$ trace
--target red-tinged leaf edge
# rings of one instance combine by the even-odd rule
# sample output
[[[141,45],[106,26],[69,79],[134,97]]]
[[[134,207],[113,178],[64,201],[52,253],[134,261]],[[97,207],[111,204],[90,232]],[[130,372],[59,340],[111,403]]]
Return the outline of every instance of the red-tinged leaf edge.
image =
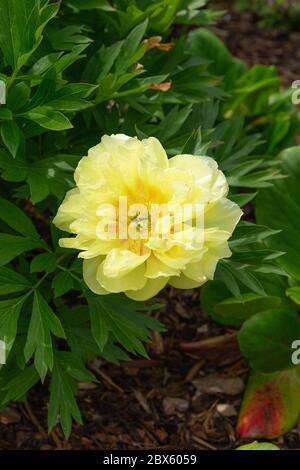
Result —
[[[279,372],[268,374],[264,374],[253,372],[250,376],[245,393],[239,417],[237,428],[237,433],[241,439],[259,439],[263,438],[272,439],[284,434],[292,428],[297,422],[300,412],[300,374],[299,367],[288,371]]]

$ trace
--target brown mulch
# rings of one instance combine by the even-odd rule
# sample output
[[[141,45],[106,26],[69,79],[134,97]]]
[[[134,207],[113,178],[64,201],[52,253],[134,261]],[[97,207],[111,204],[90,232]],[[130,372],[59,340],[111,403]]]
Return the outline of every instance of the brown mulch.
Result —
[[[246,12],[240,13],[235,11],[233,7],[235,1],[231,0],[212,0],[210,4],[223,8],[227,12],[217,24],[216,32],[222,39],[233,54],[246,62],[251,66],[256,64],[275,65],[279,70],[283,86],[290,87],[294,80],[300,80],[300,31],[288,31],[283,29],[267,28],[264,29],[258,26],[259,20],[254,14]]]
[[[239,352],[234,331],[212,322],[200,308],[198,291],[178,291],[168,288],[159,301],[166,305],[156,313],[157,318],[167,326],[167,333],[155,334],[148,348],[150,360],[137,359],[119,366],[111,365],[96,359],[90,366],[100,383],[95,384],[80,384],[77,397],[83,418],[83,426],[75,424],[70,439],[66,442],[58,426],[51,435],[47,436],[47,416],[48,386],[36,386],[29,395],[27,403],[14,403],[0,415],[0,449],[152,449],[232,449],[239,445],[235,432],[237,417],[248,372],[247,366]],[[281,73],[283,84],[287,86],[300,77],[300,33],[257,29],[253,15],[235,13],[231,7],[233,2],[225,2],[230,11],[217,25],[216,31],[235,55],[251,64],[258,63],[277,65]],[[300,448],[300,426],[276,441],[282,448]],[[224,5],[224,1],[214,1],[216,3]]]

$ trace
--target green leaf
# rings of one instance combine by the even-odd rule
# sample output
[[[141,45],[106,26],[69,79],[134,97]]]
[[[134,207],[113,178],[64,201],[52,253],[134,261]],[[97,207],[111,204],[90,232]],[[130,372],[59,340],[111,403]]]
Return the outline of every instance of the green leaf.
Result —
[[[228,181],[231,186],[235,187],[256,188],[267,188],[271,187],[274,180],[278,179],[282,179],[282,175],[280,174],[279,170],[275,169],[271,170],[267,169],[251,173],[247,175],[234,178],[228,177]]]
[[[103,353],[101,353],[91,333],[90,327],[76,326],[71,325],[68,323],[65,327],[66,334],[68,343],[73,354],[77,357],[87,360],[96,355],[100,355],[105,357]]]
[[[241,409],[237,428],[239,436],[244,439],[263,438],[273,439],[289,431],[297,422],[300,411],[300,396],[299,392],[300,384],[299,368],[294,370],[269,374],[252,373],[248,382]]]
[[[293,352],[292,345],[294,341],[300,338],[300,323],[295,316],[282,309],[273,309],[253,316],[244,323],[239,334],[239,342],[241,350],[244,355],[249,361],[251,365],[255,370],[263,372],[274,372],[295,367],[292,361],[292,354]]]
[[[98,9],[106,11],[114,11],[114,9],[109,3],[107,0],[68,0],[68,4],[73,7],[80,10],[91,10]]]
[[[57,423],[59,417],[64,434],[67,439],[70,434],[72,427],[72,416],[78,423],[82,424],[82,421],[80,412],[74,396],[76,389],[75,381],[65,370],[64,365],[55,354],[55,360],[52,375],[50,389],[50,399],[48,411],[48,428],[50,432]]]
[[[161,122],[158,130],[156,133],[157,138],[162,141],[165,142],[173,136],[181,127],[187,119],[192,111],[191,105],[188,105],[183,108],[179,109],[178,106],[173,107],[162,122]]]
[[[294,302],[298,305],[300,305],[300,286],[294,286],[296,287],[291,287],[286,290],[286,295]]]
[[[57,84],[57,78],[56,73],[54,69],[50,69],[45,75],[42,79],[41,83],[39,85],[37,90],[30,101],[29,108],[34,110],[42,105],[49,102],[53,98]]]
[[[52,283],[52,287],[54,290],[54,296],[55,298],[63,295],[69,291],[70,290],[74,288],[74,281],[70,272],[66,271],[61,271],[54,277]]]
[[[109,332],[113,333],[116,340],[120,343],[130,352],[148,357],[142,342],[149,340],[149,330],[157,329],[161,330],[162,326],[160,323],[140,313],[137,313],[134,309],[138,303],[131,303],[123,297],[111,295],[103,297],[89,294],[88,301],[90,310],[91,326],[92,333],[100,349],[103,349],[108,340]]]
[[[12,235],[8,234],[0,233],[0,267],[8,263],[13,259],[26,251],[30,251],[36,248],[45,246],[41,242],[37,241],[30,240],[30,239],[19,236]]]
[[[241,74],[241,72],[245,70],[244,66],[232,56],[222,41],[209,30],[202,28],[198,28],[192,31],[188,39],[188,47],[191,55],[197,57],[200,50],[202,59],[206,58],[211,62],[210,69],[212,72],[219,76],[225,75],[224,80],[225,88],[234,88],[234,82]]]
[[[17,326],[20,313],[22,309],[24,303],[27,297],[25,294],[24,296],[12,299],[0,301],[0,339],[5,342],[6,346],[6,356],[8,355],[14,343],[17,331]]]
[[[52,52],[54,53],[47,54],[38,59],[33,65],[29,71],[29,74],[31,74],[38,80],[39,80],[37,83],[41,83],[40,82],[40,77],[50,69],[55,66],[58,60],[59,59],[63,56],[63,52]]]
[[[230,294],[223,284],[217,281],[213,281],[205,285],[201,290],[201,302],[203,307],[214,320],[222,324],[240,327],[247,319],[256,314],[270,309],[279,307],[281,304],[281,298],[274,296],[261,296],[251,293],[247,293],[241,294],[240,298],[230,297]]]
[[[19,233],[30,238],[35,239],[39,239],[39,235],[33,224],[28,216],[19,208],[10,202],[0,197],[0,218],[9,226],[14,230]]]
[[[61,366],[65,371],[68,374],[73,378],[78,381],[87,382],[96,381],[94,374],[87,370],[81,360],[70,352],[62,351],[56,351],[55,356],[55,360],[58,361]]]
[[[215,280],[222,281],[220,282],[224,283],[227,288],[235,297],[240,298],[241,296],[240,288],[238,283],[233,275],[232,275],[230,267],[224,262],[220,262],[217,267],[217,269],[215,275]]]
[[[148,23],[148,19],[145,19],[142,23],[136,26],[129,34],[123,44],[115,66],[117,71],[120,72],[127,70],[129,66],[137,62],[143,55],[146,50],[146,44],[142,45],[141,49],[142,50],[138,51],[141,41],[146,31]]]
[[[269,226],[272,229],[283,231],[267,240],[266,241],[267,245],[272,249],[286,252],[283,256],[277,259],[278,264],[291,276],[300,280],[300,265],[299,261],[300,245],[299,230],[300,232],[300,194],[299,190],[300,168],[300,147],[296,147],[287,150],[282,153],[281,158],[284,174],[288,177],[284,179],[275,181],[272,187],[260,193],[257,198],[256,216],[259,223]]]
[[[0,168],[3,170],[1,174],[2,179],[12,182],[17,182],[24,181],[26,177],[26,165],[24,168],[24,162],[18,161],[20,160],[10,158],[7,152],[0,150]],[[0,109],[1,112],[1,106]]]
[[[24,351],[26,362],[34,355],[34,363],[41,379],[43,381],[48,370],[53,368],[53,355],[51,333],[61,338],[65,338],[65,334],[60,321],[39,292],[35,291],[34,295],[33,308],[28,331],[27,339]]]
[[[25,81],[14,84],[10,89],[7,98],[7,104],[9,108],[13,111],[17,111],[21,109],[28,104],[28,103],[30,96],[31,88]]]
[[[87,48],[88,44],[82,44],[74,46],[70,53],[62,55],[55,63],[54,66],[57,73],[61,73],[62,72],[69,67],[74,63],[84,57],[86,57],[81,53]]]
[[[39,106],[26,113],[25,116],[29,119],[35,122],[41,126],[41,127],[55,131],[59,131],[69,129],[73,127],[70,121],[65,115],[58,111],[54,110],[50,107],[46,106]]]
[[[231,194],[229,197],[229,199],[237,204],[241,207],[243,207],[249,203],[256,197],[257,193],[258,192],[253,192],[255,193],[245,193]]]
[[[252,443],[243,445],[237,448],[236,450],[241,450],[252,451],[250,450],[257,451],[261,451],[259,450],[265,451],[280,450],[280,448],[274,444],[266,442],[259,442],[255,441]]]
[[[39,377],[33,365],[32,365],[17,373],[13,374],[15,375],[3,386],[3,390],[7,391],[4,399],[4,404],[12,400],[18,400],[22,399],[25,395],[38,381]]]
[[[279,297],[261,296],[254,294],[248,293],[250,294],[243,294],[242,299],[232,298],[227,299],[215,305],[214,310],[219,319],[223,318],[223,322],[226,321],[226,317],[231,316],[232,319],[235,319],[235,325],[238,326],[242,324],[246,320],[257,313],[258,313],[274,308],[279,307],[281,303],[281,299]]]
[[[28,173],[27,180],[30,187],[32,202],[35,203],[42,201],[50,194],[52,194],[61,201],[65,195],[66,191],[73,187],[73,179],[72,175],[81,156],[62,154],[54,157],[45,159],[32,163],[28,169]]]
[[[1,136],[4,143],[7,148],[14,158],[15,158],[20,145],[21,139],[21,133],[19,128],[15,122],[13,121],[4,121],[1,126]]]
[[[1,48],[6,61],[14,70],[18,68],[19,59],[22,53],[31,51],[34,47],[36,42],[35,37],[35,33],[38,25],[39,13],[38,7],[39,3],[38,0],[11,0],[8,2],[5,0],[0,0],[0,17],[5,20],[2,25],[0,33],[0,48]]]
[[[123,46],[124,41],[118,41],[106,48],[103,44],[97,52],[94,57],[91,58],[87,65],[86,71],[85,72],[88,76],[91,81],[94,77],[94,81],[98,83],[105,77],[106,77],[111,70]]]
[[[13,115],[10,109],[9,109],[5,107],[1,106],[0,109],[0,119],[5,120],[11,120],[13,119]]]
[[[46,271],[44,272],[49,273],[55,271],[56,267],[56,258],[54,254],[50,253],[44,253],[36,256],[33,259],[30,266],[30,272],[34,273],[37,272],[41,272]]]
[[[10,65],[15,73],[27,62],[31,55],[41,42],[41,38],[42,32],[48,21],[57,13],[59,6],[59,2],[48,5],[48,1],[43,3],[42,9],[40,0],[11,0],[8,2],[5,0],[0,0],[0,17],[5,18],[0,31],[0,44],[6,63]]]
[[[30,188],[31,198],[33,203],[36,204],[41,201],[45,199],[50,193],[50,189],[46,179],[43,171],[37,169],[32,166],[29,170],[28,175],[28,183]]]
[[[13,270],[6,267],[0,267],[0,295],[5,295],[13,293],[22,291],[31,287],[31,282],[20,274]]]
[[[109,336],[110,327],[108,322],[106,318],[105,311],[103,313],[103,308],[101,302],[98,302],[94,297],[89,300],[90,313],[91,323],[91,330],[96,342],[99,347],[100,351],[102,351],[108,340]]]
[[[99,87],[97,85],[93,85],[82,83],[78,84],[74,83],[75,84],[69,84],[63,87],[55,93],[48,105],[57,110],[66,111],[79,111],[89,107],[90,103],[86,98],[94,91]]]
[[[267,238],[277,234],[281,232],[280,230],[273,230],[265,226],[255,224],[243,221],[238,224],[238,225],[233,234],[230,240],[230,247],[235,249],[242,246],[263,241]]]
[[[55,23],[51,27],[47,29],[48,37],[54,49],[72,50],[75,45],[79,45],[81,44],[85,45],[89,45],[93,40],[85,34],[89,29],[84,25],[77,25],[69,24],[62,28],[61,26]]]

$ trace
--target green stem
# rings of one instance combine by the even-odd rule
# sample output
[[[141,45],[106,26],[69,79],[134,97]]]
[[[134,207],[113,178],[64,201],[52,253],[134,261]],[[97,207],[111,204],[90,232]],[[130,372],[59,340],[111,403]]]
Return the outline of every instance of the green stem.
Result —
[[[6,91],[10,90],[9,89],[16,79],[19,71],[17,68],[16,70],[14,70],[12,74],[8,80],[6,84]]]
[[[85,285],[82,279],[80,278],[70,270],[67,268],[65,268],[65,267],[58,264],[57,263],[57,267],[61,270],[65,272],[69,272],[69,273],[73,279],[74,279],[79,282],[79,283],[85,287]]]
[[[50,273],[49,274],[48,272],[44,274],[30,290],[25,294],[25,298],[29,297],[32,293],[38,289],[38,288],[44,281]],[[57,266],[61,268],[58,264],[63,259],[67,256],[69,255],[65,253],[66,254],[61,255],[57,260]],[[52,251],[50,250],[49,250],[50,252]]]
[[[25,299],[29,297],[31,294],[35,292],[37,288],[41,285],[44,280],[45,280],[49,273],[45,273],[38,281],[24,296]]]

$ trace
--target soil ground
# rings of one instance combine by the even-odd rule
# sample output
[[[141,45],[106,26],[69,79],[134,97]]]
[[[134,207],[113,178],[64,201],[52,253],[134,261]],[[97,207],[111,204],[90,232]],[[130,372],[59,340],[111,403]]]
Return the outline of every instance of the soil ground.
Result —
[[[237,57],[245,61],[251,66],[259,63],[267,65],[275,65],[279,70],[282,80],[283,86],[290,87],[293,81],[300,79],[300,31],[290,31],[278,28],[264,28],[258,27],[259,18],[250,13],[245,12],[241,13],[235,11],[233,7],[234,0],[212,0],[211,4],[216,5],[227,11],[218,23],[215,31],[223,40],[232,53]]]
[[[151,360],[137,360],[117,366],[94,360],[90,366],[99,379],[99,384],[80,384],[77,396],[83,419],[83,425],[75,425],[69,441],[65,441],[59,428],[47,436],[47,387],[38,386],[33,389],[26,402],[12,405],[0,415],[0,449],[181,449],[232,449],[239,445],[235,431],[237,416],[248,374],[248,369],[238,350],[235,332],[214,323],[201,311],[198,291],[178,291],[166,289],[159,301],[166,306],[155,314],[167,326],[167,333],[154,335],[152,343],[148,349]],[[279,66],[284,86],[290,86],[292,81],[300,78],[300,33],[258,29],[253,15],[235,13],[232,9],[232,3],[219,0],[211,3],[226,5],[229,11],[214,29],[234,54],[251,64],[261,63]],[[300,449],[300,426],[275,442],[282,448]]]

